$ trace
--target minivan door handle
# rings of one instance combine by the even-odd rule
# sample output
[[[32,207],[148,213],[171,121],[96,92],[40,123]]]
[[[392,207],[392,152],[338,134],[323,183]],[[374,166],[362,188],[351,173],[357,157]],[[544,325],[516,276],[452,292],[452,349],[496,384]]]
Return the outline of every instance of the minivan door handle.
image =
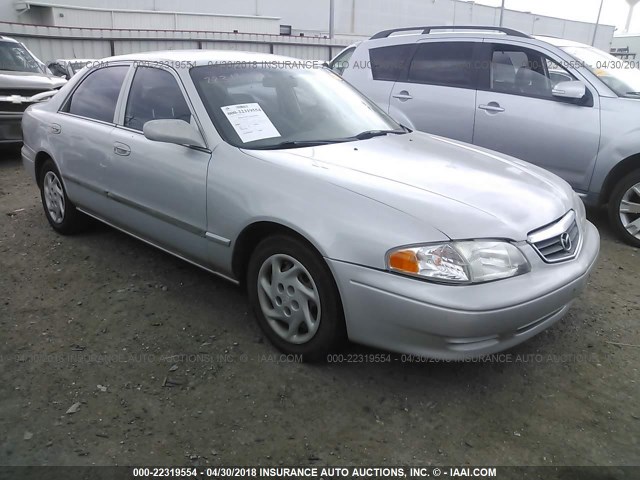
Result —
[[[404,90],[395,95],[393,95],[393,97],[402,101],[405,101],[413,99],[413,98],[409,93],[408,91]]]
[[[126,156],[130,155],[131,151],[130,147],[124,143],[116,142],[114,144],[114,153],[121,156]]]
[[[498,113],[503,112],[506,110],[500,106],[497,102],[490,102],[489,104],[485,105],[479,105],[478,108],[485,111],[493,113]]]

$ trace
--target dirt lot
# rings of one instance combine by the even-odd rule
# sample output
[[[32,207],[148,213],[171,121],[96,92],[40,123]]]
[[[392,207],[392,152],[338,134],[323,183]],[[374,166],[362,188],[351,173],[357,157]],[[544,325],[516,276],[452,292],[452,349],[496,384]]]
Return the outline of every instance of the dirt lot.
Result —
[[[37,190],[23,172],[16,152],[3,152],[0,161],[0,465],[135,465],[277,464],[292,465],[428,464],[445,465],[640,465],[640,331],[638,327],[640,307],[640,251],[615,241],[601,212],[590,212],[590,218],[599,228],[603,237],[601,259],[586,291],[562,323],[508,353],[503,362],[407,364],[396,354],[389,363],[300,364],[283,359],[260,335],[242,291],[228,283],[102,225],[78,237],[60,237],[46,224]],[[346,353],[378,353],[354,345]]]

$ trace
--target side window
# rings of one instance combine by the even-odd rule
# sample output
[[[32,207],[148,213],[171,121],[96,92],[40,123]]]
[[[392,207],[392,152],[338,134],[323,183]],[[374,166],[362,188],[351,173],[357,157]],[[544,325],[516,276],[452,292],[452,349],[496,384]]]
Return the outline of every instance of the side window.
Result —
[[[355,51],[355,46],[343,52],[330,63],[330,69],[342,77],[343,72],[349,65],[349,61]]]
[[[75,91],[67,104],[65,111],[72,114],[106,122],[112,123],[118,98],[123,81],[129,67],[122,65],[102,68],[91,73],[85,78]]]
[[[408,78],[409,82],[455,87],[466,88],[475,88],[475,71],[473,67],[473,56],[474,42],[438,42],[436,43],[423,43],[419,45],[410,67]]]
[[[490,68],[490,89],[496,92],[553,99],[552,90],[558,82],[576,79],[565,69],[552,60],[540,53],[530,49],[507,45],[496,45],[493,49]]]
[[[568,81],[572,81],[577,79],[564,68],[552,60],[547,58],[547,71],[553,87],[555,87],[558,83]]]
[[[191,112],[177,83],[172,74],[165,70],[151,67],[138,67],[133,79],[125,112],[124,126],[142,131],[144,124],[148,121],[162,119],[179,119],[191,123]]]
[[[388,81],[397,81],[405,71],[415,47],[414,44],[406,44],[377,48],[369,50],[373,80]]]

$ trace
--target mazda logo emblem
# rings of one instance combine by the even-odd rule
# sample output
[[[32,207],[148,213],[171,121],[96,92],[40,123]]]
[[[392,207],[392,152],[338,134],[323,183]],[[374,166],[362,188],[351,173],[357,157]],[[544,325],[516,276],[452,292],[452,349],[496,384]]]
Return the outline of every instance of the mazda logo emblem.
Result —
[[[560,236],[560,241],[561,245],[566,252],[570,252],[572,248],[572,243],[570,235],[566,232]]]

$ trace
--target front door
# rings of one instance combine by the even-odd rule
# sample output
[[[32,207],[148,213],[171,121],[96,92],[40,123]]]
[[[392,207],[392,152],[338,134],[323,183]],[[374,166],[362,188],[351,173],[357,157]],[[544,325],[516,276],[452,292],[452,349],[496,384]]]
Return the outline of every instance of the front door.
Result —
[[[146,121],[162,119],[179,119],[190,123],[194,122],[191,110],[185,98],[179,79],[174,72],[168,69],[144,66],[137,68],[130,87],[121,124],[116,127],[112,134],[112,161],[108,181],[109,195],[116,213],[112,221],[158,245],[198,263],[207,263],[206,235],[206,185],[207,171],[211,154],[208,150],[149,140],[141,132]]]
[[[551,92],[556,82],[578,78],[560,65],[560,59],[556,60],[538,51],[515,44],[501,43],[486,43],[485,48],[486,56],[481,63],[490,67],[482,70],[476,105],[473,143],[529,162],[544,168],[562,177],[576,190],[587,192],[599,149],[600,127],[599,98],[596,91],[587,86],[587,95],[583,100],[574,102],[554,97]]]

